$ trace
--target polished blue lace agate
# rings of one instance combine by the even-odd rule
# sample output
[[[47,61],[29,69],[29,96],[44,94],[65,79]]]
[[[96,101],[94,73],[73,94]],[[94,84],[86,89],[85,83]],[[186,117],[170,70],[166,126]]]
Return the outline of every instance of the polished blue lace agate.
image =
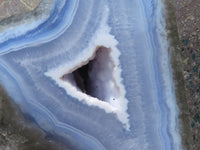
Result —
[[[175,92],[169,59],[167,35],[165,29],[165,22],[163,4],[160,0],[103,0],[99,1],[89,0],[54,0],[50,9],[41,18],[17,25],[0,33],[0,81],[14,101],[19,105],[23,113],[31,117],[33,122],[37,123],[40,128],[49,133],[65,143],[72,149],[81,150],[165,150],[181,149],[181,139],[179,134],[178,113],[176,102]]]

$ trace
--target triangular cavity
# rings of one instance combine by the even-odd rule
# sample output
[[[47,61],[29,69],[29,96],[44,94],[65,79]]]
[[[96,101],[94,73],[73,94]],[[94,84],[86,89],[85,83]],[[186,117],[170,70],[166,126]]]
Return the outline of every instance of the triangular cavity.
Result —
[[[111,49],[102,46],[97,48],[93,57],[91,61],[90,59],[87,63],[80,67],[70,73],[65,74],[60,78],[63,80],[69,83],[73,86],[76,87],[77,90],[82,92],[90,96],[109,103],[113,103],[118,99],[120,91],[118,86],[113,75],[114,71],[115,65],[111,57],[110,56]]]

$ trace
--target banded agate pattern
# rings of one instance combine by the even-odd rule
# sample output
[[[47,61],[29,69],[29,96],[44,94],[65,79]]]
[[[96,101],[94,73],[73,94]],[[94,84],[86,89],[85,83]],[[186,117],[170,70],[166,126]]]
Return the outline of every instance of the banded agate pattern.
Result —
[[[28,20],[24,23],[15,25],[10,28],[4,29],[0,34],[0,82],[6,89],[8,93],[20,107],[23,113],[32,117],[34,122],[38,124],[42,129],[51,134],[57,136],[72,149],[84,150],[162,150],[181,149],[181,139],[179,134],[178,113],[171,69],[169,60],[167,35],[165,29],[164,7],[161,0],[103,0],[99,1],[91,0],[51,0],[49,7],[37,18]]]

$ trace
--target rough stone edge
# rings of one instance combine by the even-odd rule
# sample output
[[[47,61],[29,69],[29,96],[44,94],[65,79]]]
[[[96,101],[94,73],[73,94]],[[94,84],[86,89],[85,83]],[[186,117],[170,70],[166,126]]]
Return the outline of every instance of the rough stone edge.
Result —
[[[44,16],[49,14],[52,8],[51,8],[55,2],[55,0],[41,0],[41,1],[37,7],[33,10],[24,12],[24,13],[15,14],[1,20],[0,21],[0,34],[4,32],[7,28],[13,27],[24,24],[24,23],[29,22],[33,22],[39,18],[43,18]]]
[[[29,1],[27,0],[20,0],[20,1],[25,7],[29,9],[29,11],[32,11],[38,7],[42,0]],[[35,1],[35,5],[34,3]],[[32,2],[32,3],[31,4],[31,2]]]
[[[193,149],[192,130],[191,132],[190,123],[190,115],[188,110],[187,94],[185,85],[185,81],[183,73],[183,65],[180,50],[180,42],[176,17],[175,11],[174,2],[173,0],[163,0],[165,5],[166,30],[168,31],[168,40],[170,44],[169,51],[170,57],[170,61],[172,68],[173,77],[175,85],[175,90],[177,103],[179,108],[179,126],[182,146],[184,150],[189,150]]]
[[[70,150],[71,147],[66,144],[59,135],[46,132],[46,131],[39,127],[37,123],[32,120],[31,116],[28,116],[22,112],[20,106],[16,103],[14,101],[8,94],[4,88],[0,83],[0,107],[3,109],[0,109],[0,150],[11,150],[9,149],[18,150]]]

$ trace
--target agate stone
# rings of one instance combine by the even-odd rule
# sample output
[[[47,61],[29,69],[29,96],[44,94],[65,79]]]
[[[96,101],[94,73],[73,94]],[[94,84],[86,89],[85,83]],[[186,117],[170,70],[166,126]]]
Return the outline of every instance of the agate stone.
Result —
[[[51,0],[45,1],[37,0],[35,4],[28,0],[20,0],[30,10],[35,11],[35,16],[31,13],[18,23],[4,24],[0,34],[0,82],[14,101],[20,108],[24,114],[31,116],[33,120],[41,129],[50,134],[55,136],[73,150],[164,150],[182,149],[178,118],[178,108],[176,102],[175,91],[168,50],[169,46],[166,29],[164,3],[160,0],[103,0],[99,1],[91,0]]]

